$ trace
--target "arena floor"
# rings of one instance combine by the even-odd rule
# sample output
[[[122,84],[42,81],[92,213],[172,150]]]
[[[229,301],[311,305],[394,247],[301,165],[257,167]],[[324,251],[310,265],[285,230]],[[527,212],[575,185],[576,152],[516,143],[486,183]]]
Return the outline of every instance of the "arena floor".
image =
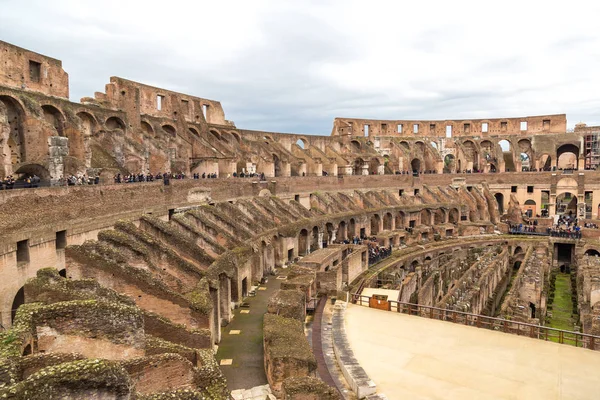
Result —
[[[356,357],[369,376],[377,384],[378,392],[383,393],[390,399],[479,399],[597,399],[600,385],[600,351],[596,352],[539,340],[413,316],[409,316],[350,304],[346,313],[346,326],[348,338]]]

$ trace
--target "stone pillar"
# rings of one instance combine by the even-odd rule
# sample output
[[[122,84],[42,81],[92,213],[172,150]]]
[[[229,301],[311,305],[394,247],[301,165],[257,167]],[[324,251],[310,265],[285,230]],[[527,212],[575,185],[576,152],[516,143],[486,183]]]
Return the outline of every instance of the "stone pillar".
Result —
[[[323,233],[320,229],[318,235],[318,248],[321,249],[323,248]]]
[[[362,167],[362,175],[369,175],[369,169],[368,169],[369,167],[367,163],[364,163]]]
[[[52,136],[48,138],[49,153],[48,168],[50,175],[51,185],[59,184],[62,177],[64,177],[64,157],[69,155],[68,146],[68,140],[66,137]]]
[[[377,174],[380,175],[384,175],[385,171],[385,166],[383,165],[379,165],[377,169]]]

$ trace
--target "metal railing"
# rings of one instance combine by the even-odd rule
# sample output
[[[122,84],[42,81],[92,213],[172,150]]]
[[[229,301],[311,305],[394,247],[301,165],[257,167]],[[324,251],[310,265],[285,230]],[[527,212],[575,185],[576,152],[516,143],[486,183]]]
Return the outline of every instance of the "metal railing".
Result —
[[[574,332],[538,325],[498,318],[480,315],[416,304],[388,300],[389,306],[387,310],[395,312],[449,322],[523,336],[594,350],[600,350],[600,337],[579,332]],[[357,294],[351,295],[352,303],[364,306],[369,306],[370,297]]]

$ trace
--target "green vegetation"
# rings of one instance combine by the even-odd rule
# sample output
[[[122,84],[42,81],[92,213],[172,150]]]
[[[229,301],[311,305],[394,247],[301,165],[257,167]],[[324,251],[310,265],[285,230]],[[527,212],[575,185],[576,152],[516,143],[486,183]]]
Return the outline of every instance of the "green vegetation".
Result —
[[[552,316],[547,317],[547,326],[558,329],[570,331],[574,331],[577,317],[573,314],[572,287],[570,274],[557,272],[551,279],[555,282],[551,282],[548,309]],[[575,336],[566,334],[564,338],[565,343],[570,344],[575,344]],[[550,337],[550,341],[559,342],[559,337]]]

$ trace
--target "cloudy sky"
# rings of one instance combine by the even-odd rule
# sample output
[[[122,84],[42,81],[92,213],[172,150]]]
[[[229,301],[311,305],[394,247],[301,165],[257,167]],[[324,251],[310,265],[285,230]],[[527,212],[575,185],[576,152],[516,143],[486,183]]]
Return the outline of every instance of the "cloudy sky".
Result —
[[[214,1],[60,0],[0,0],[0,39],[63,60],[63,66],[70,76],[71,101],[103,90],[112,75],[223,102],[226,116],[240,128],[330,135],[334,116],[386,119],[456,119],[566,113],[570,128],[576,123],[600,124],[600,1],[490,1],[268,0]]]

